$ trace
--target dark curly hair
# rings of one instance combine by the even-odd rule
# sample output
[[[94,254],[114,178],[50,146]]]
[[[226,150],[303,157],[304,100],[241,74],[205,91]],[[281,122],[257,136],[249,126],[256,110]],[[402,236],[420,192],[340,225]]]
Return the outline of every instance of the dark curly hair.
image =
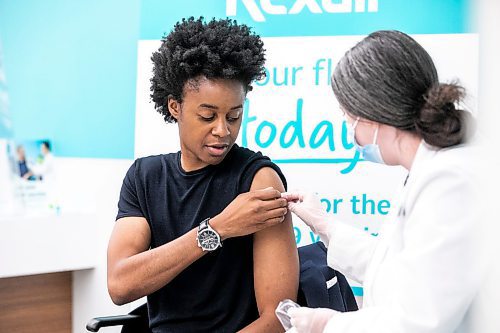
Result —
[[[265,59],[265,52],[261,38],[251,31],[249,27],[243,24],[239,24],[234,20],[228,19],[212,20],[206,24],[203,17],[197,19],[191,17],[176,23],[173,30],[167,35],[163,37],[161,47],[152,55],[153,67],[153,76],[151,80],[151,97],[157,111],[162,114],[166,122],[175,122],[176,120],[169,112],[167,104],[169,97],[182,102],[185,83],[193,84],[191,81],[203,76],[209,79],[234,79],[243,83],[247,90],[251,90],[251,82],[265,77],[264,65]]]

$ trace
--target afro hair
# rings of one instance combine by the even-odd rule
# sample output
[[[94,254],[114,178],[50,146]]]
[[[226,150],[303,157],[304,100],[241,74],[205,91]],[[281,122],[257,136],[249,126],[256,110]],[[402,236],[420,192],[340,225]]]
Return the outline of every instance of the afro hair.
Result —
[[[169,34],[163,37],[161,47],[152,55],[153,67],[153,76],[151,80],[151,98],[155,105],[156,110],[162,115],[167,123],[177,121],[169,112],[167,104],[169,96],[182,103],[184,87],[187,82],[202,76],[208,79],[231,79],[238,80],[246,87],[247,91],[251,90],[251,82],[265,77],[264,65],[265,61],[265,52],[261,38],[251,31],[249,27],[243,24],[239,24],[234,20],[228,19],[212,20],[206,24],[203,17],[197,19],[190,17],[177,23]]]

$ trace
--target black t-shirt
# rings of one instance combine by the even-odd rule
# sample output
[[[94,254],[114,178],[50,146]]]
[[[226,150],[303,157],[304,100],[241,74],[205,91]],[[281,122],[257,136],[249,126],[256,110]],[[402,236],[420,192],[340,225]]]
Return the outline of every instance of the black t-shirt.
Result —
[[[286,187],[286,180],[278,167],[262,154],[234,145],[224,160],[218,165],[210,165],[199,170],[185,173],[180,164],[180,152],[137,159],[128,171],[123,183],[118,204],[119,211],[117,217],[138,216],[146,218],[151,229],[151,248],[155,248],[176,239],[199,225],[203,219],[217,215],[241,193],[248,192],[256,172],[263,167],[271,167],[277,172]],[[154,332],[235,332],[258,318],[258,313],[254,291],[253,268],[253,235],[225,239],[222,247],[213,252],[207,254],[188,267],[164,287],[148,296],[148,305],[150,325]]]

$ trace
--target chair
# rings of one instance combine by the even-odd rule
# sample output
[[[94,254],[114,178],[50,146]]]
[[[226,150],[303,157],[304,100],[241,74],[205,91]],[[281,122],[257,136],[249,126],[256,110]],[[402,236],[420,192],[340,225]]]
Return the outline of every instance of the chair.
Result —
[[[317,242],[312,244],[304,246],[298,248],[300,265],[300,271],[299,288],[297,302],[302,306],[307,306],[312,308],[316,308],[320,307],[329,308],[342,312],[353,311],[358,310],[357,304],[352,291],[345,277],[340,273],[327,266],[327,250],[323,243]],[[143,304],[128,314],[124,315],[92,318],[88,323],[86,327],[89,332],[98,332],[100,328],[112,326],[123,325],[121,333],[151,333],[148,321],[147,304]]]
[[[100,328],[114,326],[123,325],[121,332],[124,333],[151,333],[149,326],[148,314],[147,309],[147,304],[142,304],[142,305],[133,310],[129,314],[123,315],[100,317],[93,318],[86,324],[86,329],[91,332],[98,332]]]

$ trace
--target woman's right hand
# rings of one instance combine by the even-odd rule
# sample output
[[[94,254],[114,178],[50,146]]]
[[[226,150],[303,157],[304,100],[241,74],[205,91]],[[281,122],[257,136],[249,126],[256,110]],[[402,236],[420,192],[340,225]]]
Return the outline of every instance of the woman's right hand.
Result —
[[[331,224],[330,219],[321,203],[320,199],[315,193],[298,191],[288,192],[282,193],[282,197],[288,201],[288,208],[295,214],[305,223],[309,226],[314,233],[320,236],[321,239],[327,246],[329,241],[329,229]]]
[[[281,197],[281,192],[271,187],[263,189],[244,193],[239,195],[219,214],[210,220],[210,224],[219,234],[223,240],[228,238],[242,236],[254,233],[263,229],[283,222],[287,211],[287,200]]]

